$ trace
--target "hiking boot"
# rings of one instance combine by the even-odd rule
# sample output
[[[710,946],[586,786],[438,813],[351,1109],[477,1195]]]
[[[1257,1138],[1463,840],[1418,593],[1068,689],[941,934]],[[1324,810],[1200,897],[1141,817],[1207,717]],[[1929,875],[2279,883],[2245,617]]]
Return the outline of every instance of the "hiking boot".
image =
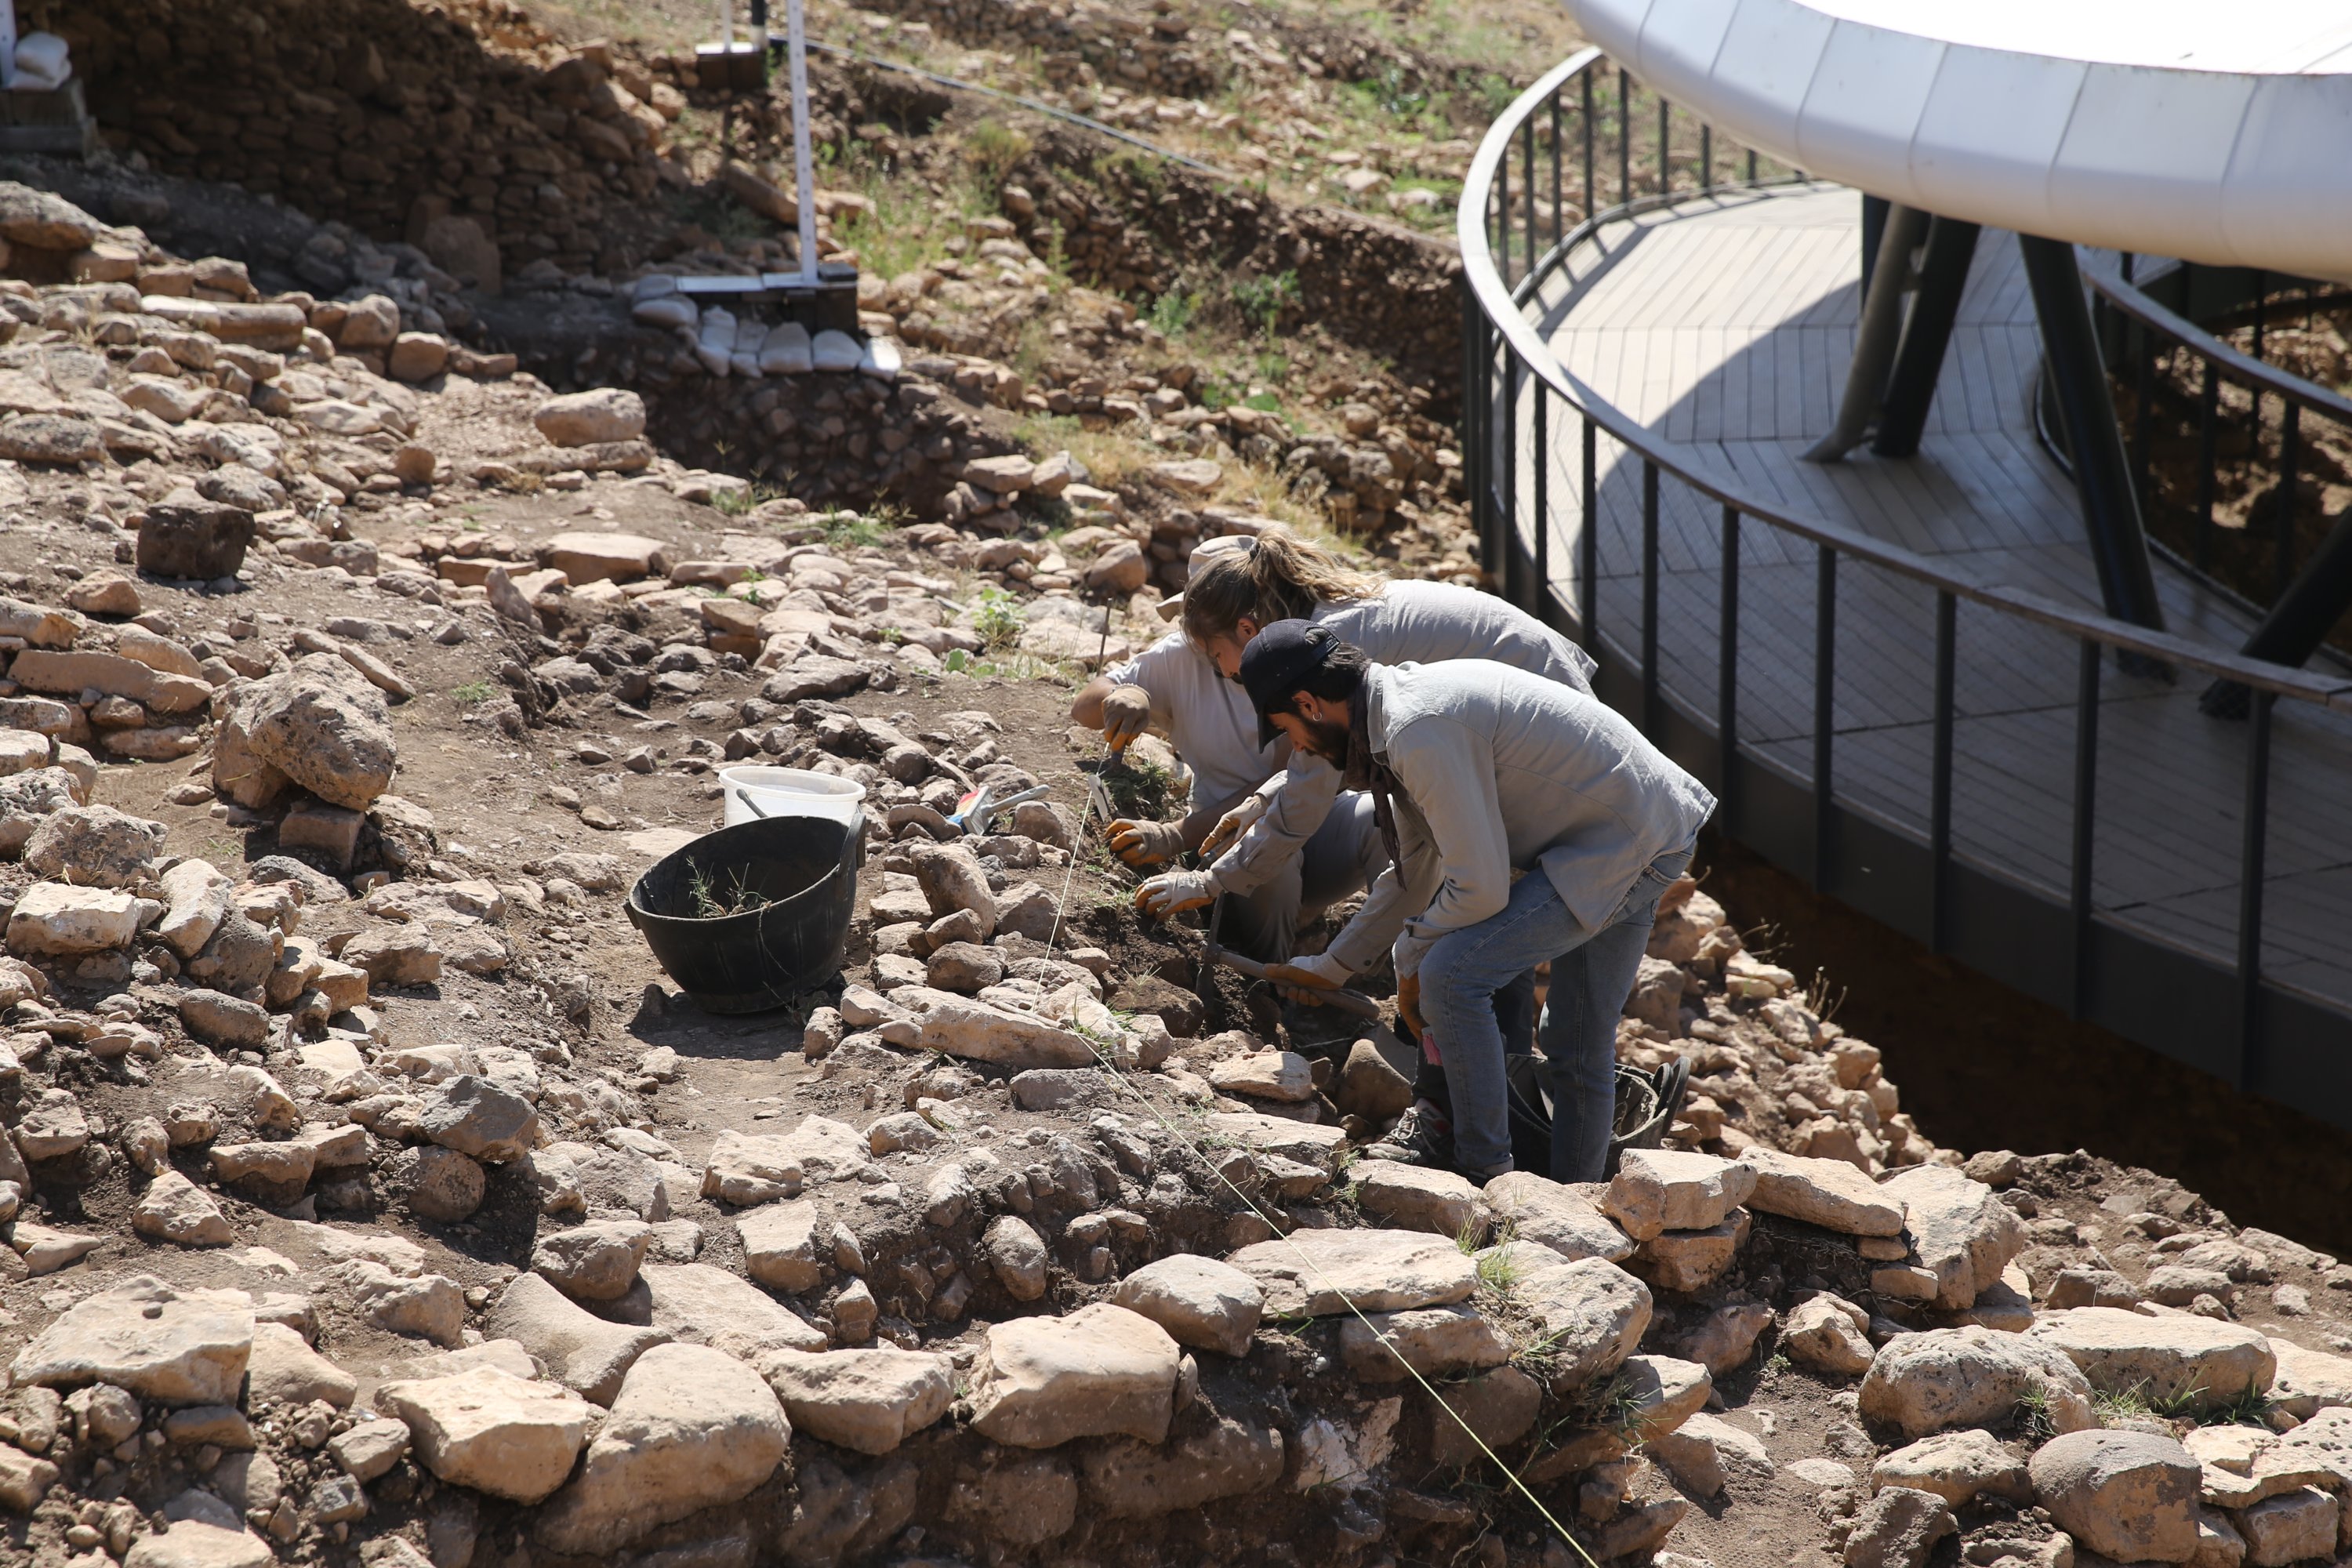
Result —
[[[1454,1169],[1454,1142],[1450,1124],[1432,1106],[1418,1102],[1405,1110],[1387,1134],[1361,1151],[1361,1159],[1382,1160],[1414,1166],[1444,1170]]]

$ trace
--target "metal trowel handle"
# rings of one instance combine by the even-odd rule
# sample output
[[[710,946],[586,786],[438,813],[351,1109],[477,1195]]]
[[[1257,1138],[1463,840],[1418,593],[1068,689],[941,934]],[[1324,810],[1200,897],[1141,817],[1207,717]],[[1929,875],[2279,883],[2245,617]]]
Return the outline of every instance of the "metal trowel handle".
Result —
[[[1381,1016],[1380,1005],[1371,998],[1353,990],[1316,988],[1311,990],[1318,1004],[1330,1005],[1342,1012],[1369,1020],[1378,1020]],[[1204,945],[1203,955],[1208,962],[1227,966],[1253,980],[1266,980],[1265,963],[1233,952],[1213,942]],[[1301,992],[1308,992],[1309,988],[1301,987]]]

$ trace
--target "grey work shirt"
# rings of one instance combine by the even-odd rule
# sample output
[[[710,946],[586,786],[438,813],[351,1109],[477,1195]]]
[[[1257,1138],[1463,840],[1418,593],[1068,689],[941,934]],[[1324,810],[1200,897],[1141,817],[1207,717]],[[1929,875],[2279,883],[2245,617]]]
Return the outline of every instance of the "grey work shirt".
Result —
[[[1614,710],[1591,695],[1492,660],[1455,660],[1426,665],[1374,666],[1366,675],[1370,746],[1398,781],[1392,797],[1403,864],[1382,871],[1362,909],[1330,945],[1335,959],[1359,972],[1393,943],[1399,975],[1416,973],[1426,949],[1442,936],[1487,920],[1507,906],[1514,872],[1540,872],[1550,879],[1573,920],[1591,933],[1615,910],[1637,876],[1659,855],[1687,846],[1715,807],[1714,797]]]
[[[1589,695],[1595,662],[1573,642],[1496,595],[1452,584],[1397,580],[1373,598],[1319,605],[1311,617],[1381,665],[1426,664],[1462,659],[1491,659]],[[1256,792],[1269,799],[1265,815],[1214,864],[1221,885],[1231,891],[1250,891],[1274,876],[1320,826],[1341,790],[1338,770],[1310,753],[1294,751],[1284,772]]]

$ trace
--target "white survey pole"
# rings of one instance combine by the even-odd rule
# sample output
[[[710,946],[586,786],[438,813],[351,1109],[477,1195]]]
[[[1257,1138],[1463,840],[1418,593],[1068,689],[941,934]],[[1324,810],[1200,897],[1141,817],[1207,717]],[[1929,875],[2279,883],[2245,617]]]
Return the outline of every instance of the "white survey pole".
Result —
[[[814,179],[803,0],[788,0],[788,50],[794,152],[801,286],[814,289],[819,281]]]

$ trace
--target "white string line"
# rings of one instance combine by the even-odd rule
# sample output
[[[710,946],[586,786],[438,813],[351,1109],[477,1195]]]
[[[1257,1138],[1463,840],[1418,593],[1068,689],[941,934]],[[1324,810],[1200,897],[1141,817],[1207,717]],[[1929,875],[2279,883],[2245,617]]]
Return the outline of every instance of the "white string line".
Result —
[[[1391,1336],[1379,1330],[1354,1300],[1245,1193],[1163,1113],[1099,1044],[1082,1030],[1074,1030],[1087,1044],[1109,1076],[1136,1099],[1162,1128],[1226,1186],[1248,1211],[1264,1222],[1334,1298],[1339,1300],[1440,1409],[1444,1410],[1487,1458],[1505,1474],[1510,1485],[1578,1554],[1589,1568],[1599,1568],[1588,1551],[1531,1491],[1517,1471],[1503,1459],[1397,1348]],[[1094,791],[1089,791],[1081,816],[1063,897],[1066,899],[1094,804]],[[1047,948],[1050,954],[1058,937],[1059,910]],[[1519,1245],[1511,1241],[1501,1244],[1507,1247]]]

